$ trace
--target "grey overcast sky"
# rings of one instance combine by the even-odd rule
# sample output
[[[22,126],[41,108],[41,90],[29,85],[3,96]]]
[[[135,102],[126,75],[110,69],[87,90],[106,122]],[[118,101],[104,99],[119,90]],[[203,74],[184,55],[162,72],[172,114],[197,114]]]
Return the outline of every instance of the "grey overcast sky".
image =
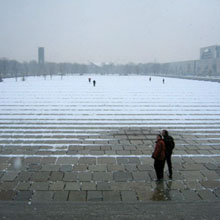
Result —
[[[37,60],[37,48],[41,46],[45,47],[45,57],[46,61],[60,62],[78,62],[82,63],[93,62],[97,63],[108,62],[122,63],[133,62],[137,63],[142,62],[167,62],[198,59],[200,47],[220,44],[220,0],[0,0],[0,58],[4,57],[21,61]]]

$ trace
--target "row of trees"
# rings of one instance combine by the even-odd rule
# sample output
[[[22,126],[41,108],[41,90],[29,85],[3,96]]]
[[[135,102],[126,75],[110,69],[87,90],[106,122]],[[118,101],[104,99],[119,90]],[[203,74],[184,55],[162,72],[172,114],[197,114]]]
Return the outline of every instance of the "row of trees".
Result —
[[[23,77],[23,79],[28,76],[49,76],[51,77],[55,75],[60,75],[62,76],[66,74],[83,74],[88,73],[111,74],[140,74],[155,73],[159,72],[160,68],[160,64],[151,63],[145,64],[139,63],[141,64],[136,64],[132,63],[124,64],[104,63],[101,65],[97,65],[93,63],[86,64],[72,63],[59,63],[47,62],[43,65],[39,65],[36,61],[24,62],[19,62],[15,60],[11,60],[4,58],[0,60],[0,79],[5,78],[13,77],[17,79],[17,77]]]
[[[44,76],[44,77],[57,75],[61,75],[61,79],[65,74],[89,74],[93,73],[104,74],[133,74],[154,75],[163,74],[161,75],[190,76],[215,76],[220,74],[220,70],[217,66],[217,61],[210,62],[210,64],[204,63],[203,64],[203,60],[193,61],[189,61],[173,63],[166,63],[162,64],[158,63],[141,63],[137,64],[133,63],[124,64],[104,63],[99,65],[92,63],[85,64],[73,63],[59,63],[47,62],[42,65],[38,64],[36,61],[24,62],[19,62],[15,60],[10,60],[3,57],[0,61],[0,83],[3,77],[4,78],[14,77],[16,79],[21,76],[24,81],[26,76]]]

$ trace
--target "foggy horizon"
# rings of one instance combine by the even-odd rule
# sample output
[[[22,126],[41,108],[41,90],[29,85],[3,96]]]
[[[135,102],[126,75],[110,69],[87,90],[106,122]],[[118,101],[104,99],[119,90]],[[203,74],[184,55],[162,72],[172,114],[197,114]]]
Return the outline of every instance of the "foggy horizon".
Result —
[[[124,64],[127,63],[149,63],[154,62],[163,63],[199,59],[199,48],[208,46],[220,44],[220,30],[217,22],[220,18],[219,7],[220,9],[220,2],[216,0],[208,2],[207,0],[183,1],[141,0],[137,1],[125,0],[114,0],[110,1],[104,0],[93,0],[74,1],[66,0],[62,1],[56,0],[39,1],[17,0],[8,2],[0,0],[1,5],[0,10],[0,23],[1,29],[0,42],[0,58],[6,58],[16,60],[21,62],[34,60],[37,61],[37,53],[38,47],[45,47],[45,62],[91,63],[97,64],[106,63]]]

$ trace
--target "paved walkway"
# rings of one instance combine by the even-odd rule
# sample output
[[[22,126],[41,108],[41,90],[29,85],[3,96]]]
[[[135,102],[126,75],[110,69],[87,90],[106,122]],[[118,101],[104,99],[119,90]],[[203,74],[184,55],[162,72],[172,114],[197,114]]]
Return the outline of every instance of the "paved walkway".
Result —
[[[27,201],[118,201],[126,202],[131,201],[198,201],[202,200],[215,201],[220,200],[220,157],[214,145],[199,145],[199,138],[190,136],[190,138],[185,135],[173,135],[177,144],[173,158],[173,166],[174,172],[172,182],[167,177],[167,166],[165,170],[165,178],[163,182],[155,183],[155,173],[153,167],[153,161],[150,157],[153,149],[153,144],[156,133],[147,130],[143,128],[132,129],[125,129],[113,134],[109,134],[117,144],[105,143],[97,145],[93,145],[88,148],[85,145],[72,148],[70,145],[67,151],[52,151],[48,152],[42,151],[37,152],[32,148],[27,151],[25,156],[19,154],[17,148],[8,153],[3,147],[0,158],[0,200]],[[191,146],[189,143],[195,143]]]

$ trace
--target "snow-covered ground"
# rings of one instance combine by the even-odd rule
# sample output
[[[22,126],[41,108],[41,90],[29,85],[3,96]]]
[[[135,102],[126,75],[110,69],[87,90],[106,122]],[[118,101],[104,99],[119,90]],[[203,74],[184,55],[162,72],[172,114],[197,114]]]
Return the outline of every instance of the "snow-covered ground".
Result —
[[[148,76],[117,76],[85,75],[83,76],[64,76],[63,80],[59,77],[47,78],[45,81],[43,77],[28,77],[24,83],[19,79],[17,83],[14,79],[6,79],[0,86],[0,138],[1,144],[11,145],[17,140],[24,141],[24,135],[32,134],[28,141],[36,141],[38,134],[46,135],[50,134],[53,127],[62,133],[64,140],[71,133],[71,135],[88,135],[111,128],[134,127],[141,127],[157,129],[168,128],[173,132],[179,132],[190,131],[191,134],[202,135],[202,138],[209,139],[206,135],[219,133],[220,129],[220,84],[212,82],[166,78],[163,85],[161,77],[152,77],[151,83]],[[88,80],[88,76],[97,81],[95,88]]]
[[[14,79],[8,79],[0,84],[0,108],[1,121],[8,122],[16,122],[24,120],[32,120],[42,122],[52,123],[56,120],[68,120],[64,122],[72,124],[75,121],[85,123],[100,120],[100,123],[115,123],[126,122],[133,125],[137,124],[149,124],[149,120],[158,121],[162,123],[189,123],[193,122],[218,123],[220,112],[220,84],[218,83],[167,78],[164,85],[161,78],[157,77],[153,77],[151,82],[148,81],[148,77],[142,76],[93,76],[97,83],[96,87],[88,83],[88,76],[68,76],[61,80],[60,77],[45,80],[42,78],[29,78],[24,82],[20,81],[16,83]]]

